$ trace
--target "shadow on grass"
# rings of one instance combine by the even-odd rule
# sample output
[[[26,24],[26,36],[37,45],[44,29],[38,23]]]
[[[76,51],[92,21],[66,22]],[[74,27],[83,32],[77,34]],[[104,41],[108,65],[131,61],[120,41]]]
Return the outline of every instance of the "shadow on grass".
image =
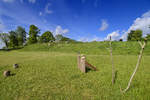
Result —
[[[91,71],[95,71],[94,70],[88,67],[86,67],[86,73]]]
[[[10,74],[10,76],[15,76],[16,74],[17,73],[14,73]]]
[[[0,51],[10,51],[22,49],[24,47],[20,47],[16,48],[12,48],[4,49],[0,49]]]
[[[114,83],[116,83],[118,74],[118,70],[115,71],[115,75],[114,80],[115,78]]]

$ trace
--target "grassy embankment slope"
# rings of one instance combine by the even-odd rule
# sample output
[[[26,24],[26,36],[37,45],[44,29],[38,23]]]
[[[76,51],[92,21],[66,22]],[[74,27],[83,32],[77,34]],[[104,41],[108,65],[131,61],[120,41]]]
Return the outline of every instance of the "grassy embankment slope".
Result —
[[[109,46],[107,42],[94,42],[92,43],[87,43],[65,44],[58,44],[51,46],[46,45],[48,44],[38,44],[26,46],[25,48],[18,50],[11,51],[7,52],[1,51],[0,54],[0,100],[48,100],[46,99],[53,100],[149,100],[150,98],[150,60],[150,43],[145,48],[144,55],[140,66],[135,76],[130,89],[125,95],[121,95],[119,85],[124,89],[127,85],[128,81],[135,67],[137,61],[138,55],[140,48],[139,44],[135,42],[113,42],[113,54],[114,62],[116,69],[118,73],[116,82],[114,86],[111,85],[111,65],[109,53],[107,49]],[[81,53],[86,54],[88,61],[92,64],[97,67],[98,71],[90,71],[86,74],[79,71],[77,67],[77,52]],[[15,75],[6,78],[2,76],[3,71],[8,69],[11,70]],[[11,65],[17,63],[21,66],[17,69],[13,69]]]

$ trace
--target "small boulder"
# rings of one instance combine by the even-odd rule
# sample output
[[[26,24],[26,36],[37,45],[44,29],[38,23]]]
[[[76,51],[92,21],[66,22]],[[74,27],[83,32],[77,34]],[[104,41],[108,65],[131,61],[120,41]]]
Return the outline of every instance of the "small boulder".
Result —
[[[13,68],[15,68],[15,69],[19,67],[19,65],[17,64],[13,64]]]
[[[70,43],[68,42],[70,41],[65,41],[66,44]]]
[[[48,43],[48,46],[51,46],[51,43]]]
[[[12,71],[7,70],[6,71],[5,70],[3,74],[6,78],[7,77],[11,75],[10,72]]]

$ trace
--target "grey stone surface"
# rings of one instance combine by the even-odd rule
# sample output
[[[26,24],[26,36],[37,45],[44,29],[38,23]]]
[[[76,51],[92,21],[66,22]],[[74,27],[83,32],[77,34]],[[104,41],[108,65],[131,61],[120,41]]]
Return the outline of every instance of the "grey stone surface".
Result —
[[[3,75],[6,77],[10,76],[10,72],[12,71],[7,70],[3,72]]]
[[[13,68],[15,68],[15,69],[19,67],[19,65],[17,64],[13,64]]]

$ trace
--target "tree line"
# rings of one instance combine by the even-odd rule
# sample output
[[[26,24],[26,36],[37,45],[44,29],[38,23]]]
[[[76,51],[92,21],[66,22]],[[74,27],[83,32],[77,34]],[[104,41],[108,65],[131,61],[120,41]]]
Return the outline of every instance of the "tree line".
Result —
[[[150,33],[146,35],[148,36],[144,37],[141,36],[143,36],[142,32],[143,34],[142,30],[136,29],[138,30],[132,30],[128,33],[127,40],[130,41],[143,41],[145,37],[149,42],[150,40]]]
[[[142,40],[147,39],[147,41],[150,41],[150,33],[145,36],[147,37],[143,37],[142,38],[143,34],[142,30],[138,29],[136,30],[132,30],[128,33],[127,40],[128,41],[144,41]],[[150,28],[150,25],[147,27]]]
[[[33,25],[30,25],[29,29],[29,33],[27,33],[23,27],[19,26],[18,26],[16,30],[9,31],[8,33],[0,33],[0,39],[2,40],[6,47],[4,48],[15,48],[19,46],[23,46],[27,44],[41,43],[45,43],[57,41],[61,41],[76,42],[76,41],[59,34],[55,36],[53,34],[51,31],[48,31],[44,32],[40,37],[40,30],[37,26]],[[139,29],[137,30],[132,30],[128,33],[127,40],[128,41],[139,41],[144,40],[145,37],[142,37],[143,33],[141,29],[140,31]],[[150,40],[150,34],[146,34],[148,35],[146,37],[149,42]],[[123,41],[121,38],[119,41]],[[28,38],[27,36],[28,34]]]
[[[59,34],[55,36],[53,35],[51,31],[48,31],[44,32],[40,37],[40,30],[37,26],[33,25],[30,25],[29,29],[29,33],[28,33],[24,30],[26,29],[20,26],[18,26],[16,30],[9,31],[8,33],[0,33],[0,39],[2,40],[6,47],[4,48],[15,48],[21,46],[23,46],[27,44],[41,43],[45,43],[57,41],[59,42],[60,41],[65,41],[74,42],[76,41],[69,38],[62,36],[64,35]],[[28,34],[28,38],[27,36]]]

